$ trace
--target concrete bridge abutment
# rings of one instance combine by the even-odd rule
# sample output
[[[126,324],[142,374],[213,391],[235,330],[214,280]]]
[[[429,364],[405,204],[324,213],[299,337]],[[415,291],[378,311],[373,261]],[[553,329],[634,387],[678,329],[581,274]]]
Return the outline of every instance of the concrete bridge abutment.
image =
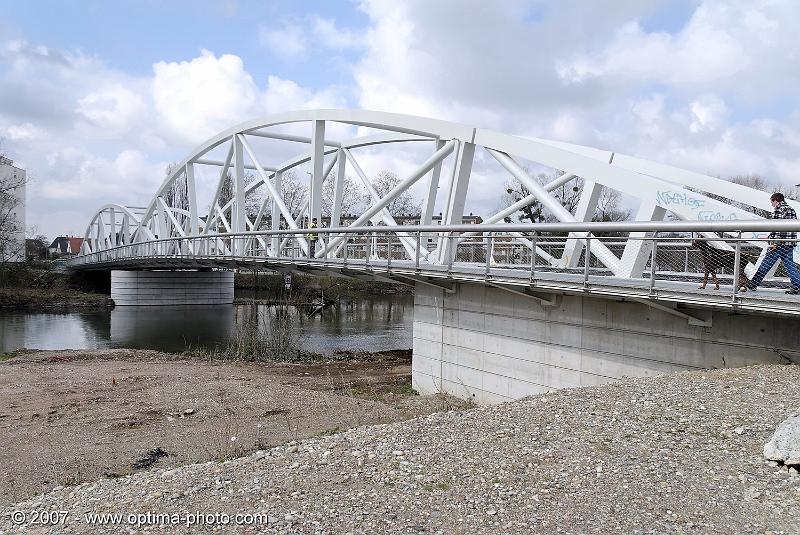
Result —
[[[112,270],[111,275],[111,297],[116,306],[137,305],[215,305],[234,303],[234,279],[233,272],[227,271],[140,271]]]
[[[750,364],[800,362],[800,320],[784,317],[738,314],[722,311],[700,310],[693,312],[706,320],[706,325],[636,302],[599,298],[586,295],[563,295],[549,304],[520,294],[481,284],[458,284],[453,294],[428,285],[417,284],[415,294],[412,377],[413,387],[420,393],[447,393],[482,404],[506,401],[555,389],[595,385],[630,376],[647,376],[678,371],[745,366]]]

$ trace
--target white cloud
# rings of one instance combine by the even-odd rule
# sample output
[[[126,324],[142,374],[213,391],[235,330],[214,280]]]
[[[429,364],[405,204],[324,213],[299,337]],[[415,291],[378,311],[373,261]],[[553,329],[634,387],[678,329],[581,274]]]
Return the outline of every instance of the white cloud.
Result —
[[[337,50],[341,50],[354,48],[358,48],[364,45],[363,37],[356,31],[343,28],[337,26],[335,20],[323,18],[318,16],[311,17],[311,27],[313,35],[324,47]]]
[[[155,63],[152,75],[132,77],[80,52],[56,50],[18,40],[0,44],[0,59],[6,68],[0,77],[0,134],[20,160],[28,162],[48,191],[33,189],[46,200],[68,197],[88,211],[95,208],[95,199],[129,201],[135,189],[152,194],[167,162],[181,159],[196,144],[237,122],[288,109],[346,107],[348,95],[355,95],[358,107],[435,117],[520,135],[555,138],[619,151],[715,175],[759,173],[784,182],[797,183],[800,147],[800,44],[792,23],[800,18],[800,4],[792,0],[747,1],[700,0],[692,6],[685,23],[675,31],[651,31],[653,16],[670,3],[621,1],[590,9],[583,3],[517,0],[493,4],[478,0],[384,2],[363,0],[358,6],[370,20],[367,27],[353,30],[320,15],[301,13],[284,22],[260,24],[257,38],[279,58],[298,63],[291,68],[318,69],[317,86],[305,86],[275,72],[254,76],[236,50],[203,51],[198,57]],[[488,211],[486,201],[504,179],[480,156],[476,161],[477,206],[468,204],[467,210]],[[390,155],[364,151],[366,168],[392,167],[400,174],[419,163],[420,152],[402,150]],[[334,86],[325,81],[332,57],[343,66]],[[329,125],[330,137],[350,136],[352,128]],[[32,201],[33,219],[44,214],[44,204]]]
[[[728,110],[724,101],[715,95],[705,95],[689,103],[692,116],[692,120],[689,128],[691,132],[695,133],[714,130],[718,129],[724,122],[728,114]]]
[[[796,38],[792,22],[800,18],[800,4],[792,0],[760,1],[762,2],[706,0],[700,3],[685,26],[678,33],[646,32],[638,20],[631,20],[619,26],[605,45],[598,49],[579,49],[567,58],[563,58],[556,64],[559,75],[566,84],[579,84],[594,79],[604,80],[608,83],[657,82],[679,88],[706,87],[710,89],[735,88],[737,92],[763,95],[784,92],[792,89],[784,85],[764,84],[765,75],[776,75],[796,89],[799,80],[800,43]]]
[[[800,44],[792,21],[800,19],[800,4],[790,0],[756,2],[704,0],[691,9],[686,24],[672,32],[647,30],[649,18],[669,4],[618,2],[597,10],[561,1],[537,5],[524,1],[495,4],[481,2],[435,3],[418,0],[390,3],[366,0],[361,4],[371,23],[363,38],[367,50],[353,68],[361,107],[436,117],[516,134],[560,139],[632,154],[715,175],[759,173],[779,182],[796,181],[791,173],[800,165],[796,133],[800,128],[797,97],[800,87]],[[767,125],[752,116],[774,105],[790,107],[785,114]],[[496,187],[496,179],[476,161],[476,170],[484,187]],[[539,10],[533,20],[526,15],[530,9]],[[478,199],[485,191],[469,193]]]
[[[147,110],[143,98],[132,91],[118,84],[113,84],[105,88],[90,93],[79,99],[76,112],[93,126],[100,129],[113,131],[112,133],[121,134],[128,131],[140,122]]]
[[[30,123],[22,123],[24,124],[11,125],[0,131],[0,137],[4,137],[11,141],[20,141],[20,142],[33,140],[46,134],[44,131]]]
[[[287,24],[280,28],[273,28],[262,25],[259,26],[259,39],[262,45],[266,47],[275,55],[285,61],[299,61],[304,59],[308,56],[309,46],[303,28],[295,24]]]
[[[665,99],[663,94],[656,94],[648,98],[639,100],[634,103],[631,108],[632,113],[644,123],[647,124],[651,124],[656,122],[661,119],[664,111],[664,107]]]
[[[127,149],[120,152],[112,159],[96,156],[76,147],[66,147],[45,156],[50,168],[59,168],[64,175],[43,178],[34,182],[30,194],[38,198],[65,201],[90,201],[88,206],[96,208],[102,203],[115,202],[131,205],[149,200],[163,179],[167,162],[153,162],[143,153],[134,149]]]
[[[204,49],[198,57],[186,61],[155,63],[151,76],[131,77],[80,53],[64,52],[17,41],[0,45],[0,59],[8,65],[0,80],[0,138],[4,139],[3,149],[27,168],[33,179],[29,190],[28,220],[42,221],[41,230],[51,235],[67,231],[54,225],[53,208],[58,202],[69,202],[72,210],[82,212],[87,219],[101,203],[144,204],[150,199],[163,179],[167,164],[184,158],[194,146],[234,124],[270,113],[302,108],[343,107],[345,102],[337,88],[308,89],[291,80],[270,76],[262,85],[255,82],[239,56],[231,54],[216,55]],[[295,155],[297,146],[292,153],[276,155],[278,159]],[[336,128],[331,127],[331,135],[342,135]]]
[[[152,83],[152,92],[156,110],[163,125],[177,139],[197,143],[232,125],[252,117],[258,102],[258,89],[251,76],[245,69],[240,57],[228,54],[218,57],[204,49],[200,56],[192,60],[177,63],[160,62],[154,65],[154,77]]]
[[[358,49],[364,46],[364,39],[360,33],[355,30],[339,27],[334,19],[323,18],[318,15],[310,15],[298,20],[287,21],[278,27],[259,25],[258,30],[260,43],[279,59],[288,62],[302,62],[307,60],[314,49],[341,51],[351,49]]]
[[[706,23],[696,23],[677,36],[664,33],[646,33],[635,20],[623,25],[616,33],[613,40],[604,51],[596,55],[582,56],[558,64],[559,75],[566,83],[579,83],[594,77],[655,79],[673,84],[683,84],[709,82],[727,78],[745,69],[750,60],[746,55],[744,45],[727,32]]]

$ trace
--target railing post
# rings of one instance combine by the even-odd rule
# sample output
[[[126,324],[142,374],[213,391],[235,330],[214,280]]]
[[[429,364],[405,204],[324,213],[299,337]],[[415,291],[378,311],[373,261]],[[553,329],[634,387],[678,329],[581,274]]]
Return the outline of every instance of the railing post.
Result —
[[[654,232],[652,239],[652,251],[651,255],[650,278],[650,286],[649,290],[651,295],[654,294],[655,288],[656,263],[657,247],[657,232]]]
[[[343,267],[347,265],[348,253],[348,243],[350,235],[345,233],[344,237],[343,246]]]
[[[458,242],[456,233],[452,233],[446,238],[449,240],[455,240],[455,242],[451,242],[449,248],[450,252],[448,255],[448,276],[450,276],[452,271],[453,262],[457,253]]]
[[[537,236],[537,232],[534,232],[532,236],[531,262],[530,265],[530,275],[529,284],[534,286],[535,282],[535,266],[536,262]]]
[[[588,290],[589,286],[589,268],[591,252],[590,251],[591,235],[587,234],[585,245],[585,249],[584,256],[585,260],[584,271],[584,290]]]
[[[419,273],[420,267],[420,252],[421,238],[421,234],[418,230],[416,233],[416,240],[415,271]]]
[[[486,236],[486,247],[485,270],[485,279],[488,280],[490,272],[490,264],[492,255],[493,241],[493,233],[489,232]]]
[[[391,243],[391,238],[392,234],[389,232],[387,232],[387,273],[390,273],[391,269],[392,258]]]
[[[364,249],[365,251],[365,267],[368,271],[370,265],[370,261],[371,253],[370,255],[371,244],[373,240],[372,233],[371,231],[366,240]]]
[[[733,278],[732,302],[735,303],[737,298],[738,288],[739,290],[739,284],[741,252],[741,230],[737,236],[734,261]]]

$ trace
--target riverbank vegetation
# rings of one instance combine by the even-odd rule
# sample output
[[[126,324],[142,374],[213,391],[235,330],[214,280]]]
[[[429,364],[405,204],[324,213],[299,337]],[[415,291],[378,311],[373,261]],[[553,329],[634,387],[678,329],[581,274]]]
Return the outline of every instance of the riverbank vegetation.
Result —
[[[324,359],[322,355],[302,350],[300,346],[300,329],[295,328],[289,304],[285,304],[263,310],[256,305],[249,307],[243,319],[237,323],[235,329],[225,344],[212,347],[202,346],[188,346],[183,355],[191,357],[212,360],[229,360],[249,362],[308,362]]]
[[[33,309],[60,310],[74,308],[104,308],[114,306],[109,296],[110,289],[108,281],[98,274],[86,273],[69,273],[57,271],[52,262],[27,262],[23,263],[8,263],[0,267],[0,308],[11,309]]]

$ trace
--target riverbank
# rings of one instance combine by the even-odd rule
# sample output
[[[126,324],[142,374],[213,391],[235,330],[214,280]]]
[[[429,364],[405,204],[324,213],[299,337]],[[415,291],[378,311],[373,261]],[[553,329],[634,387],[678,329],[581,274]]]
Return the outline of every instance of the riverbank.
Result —
[[[203,361],[160,352],[137,350],[109,350],[101,351],[28,351],[12,355],[0,365],[0,433],[4,438],[0,458],[6,476],[0,480],[0,503],[23,500],[57,486],[72,485],[105,477],[115,478],[136,472],[135,464],[172,468],[191,463],[234,458],[253,451],[316,435],[337,433],[355,426],[392,422],[426,414],[449,407],[453,401],[434,396],[415,396],[410,387],[410,351],[348,355],[348,361],[325,360],[304,364]]]
[[[212,514],[258,513],[275,533],[641,533],[800,534],[800,477],[764,460],[761,449],[778,424],[800,407],[800,367],[776,365],[676,374],[643,379],[627,379],[603,386],[558,391],[492,407],[446,412],[388,425],[365,426],[331,436],[320,436],[265,450],[227,462],[210,462],[166,470],[157,470],[57,490],[5,509],[67,511],[67,528],[73,533],[114,533],[132,526],[123,519],[118,525],[87,525],[85,512],[154,513],[202,512]],[[167,525],[139,527],[145,533],[184,533],[186,528]],[[40,532],[63,533],[61,526]],[[0,526],[11,527],[7,517]]]
[[[27,264],[4,265],[0,270],[0,309],[32,311],[66,311],[74,309],[82,310],[112,308],[114,304],[110,297],[110,281],[106,281],[104,277],[97,274],[64,273],[54,270],[52,264],[45,263]]]
[[[109,295],[68,288],[0,288],[0,308],[10,310],[33,311],[67,311],[75,309],[101,309],[112,308],[114,304]]]

